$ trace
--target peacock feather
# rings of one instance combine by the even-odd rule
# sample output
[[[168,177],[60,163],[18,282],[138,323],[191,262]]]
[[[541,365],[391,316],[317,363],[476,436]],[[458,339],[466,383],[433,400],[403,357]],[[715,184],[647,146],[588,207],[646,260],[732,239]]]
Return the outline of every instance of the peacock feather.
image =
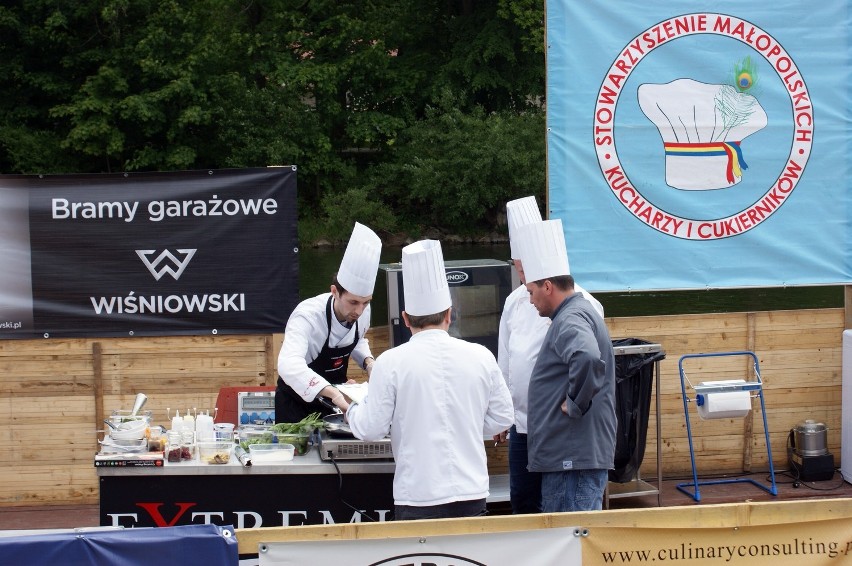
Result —
[[[758,76],[757,67],[752,60],[750,56],[747,56],[739,62],[735,64],[733,73],[734,77],[734,86],[739,92],[744,93],[750,91],[756,85]]]

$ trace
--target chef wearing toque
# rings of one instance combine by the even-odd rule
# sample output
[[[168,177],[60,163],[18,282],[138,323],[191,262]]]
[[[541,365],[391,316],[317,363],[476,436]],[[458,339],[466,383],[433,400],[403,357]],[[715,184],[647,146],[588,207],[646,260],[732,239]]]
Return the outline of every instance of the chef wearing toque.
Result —
[[[511,257],[521,283],[506,299],[500,319],[498,341],[498,363],[511,392],[515,411],[515,422],[508,434],[504,432],[494,438],[501,443],[508,439],[509,449],[509,474],[510,502],[514,514],[535,513],[541,512],[541,474],[528,471],[527,440],[528,388],[532,369],[537,359],[542,342],[551,322],[549,318],[540,316],[536,309],[530,302],[530,296],[525,285],[527,281],[521,257],[518,232],[522,226],[543,220],[534,196],[529,196],[507,202],[506,206],[509,232]],[[574,291],[590,302],[600,317],[604,316],[603,306],[593,295],[575,283]]]
[[[484,346],[452,337],[448,333],[452,303],[439,241],[423,239],[402,249],[402,271],[405,307],[401,317],[413,334],[408,342],[384,352],[375,362],[366,399],[349,406],[347,417],[353,435],[363,440],[378,440],[390,433],[396,467],[393,484],[396,520],[404,520],[479,516],[485,514],[489,485],[484,439],[508,428],[513,420],[511,397],[492,353]]]
[[[615,409],[615,360],[610,335],[604,321],[588,301],[575,292],[573,279],[569,271],[562,224],[558,219],[523,225],[519,231],[520,252],[531,302],[542,316],[551,320],[530,378],[528,393],[528,471],[541,473],[542,513],[597,510],[602,508],[603,495],[608,481],[608,471],[614,464],[617,419]]]
[[[314,412],[328,414],[332,411],[317,400],[318,396],[326,397],[343,411],[349,407],[343,395],[332,385],[346,383],[348,364],[350,357],[370,374],[374,359],[365,336],[370,324],[370,308],[381,251],[381,240],[374,232],[362,224],[356,223],[337,273],[328,292],[303,301],[294,309],[288,320],[277,366],[279,376],[275,394],[275,410],[276,422],[297,422]]]

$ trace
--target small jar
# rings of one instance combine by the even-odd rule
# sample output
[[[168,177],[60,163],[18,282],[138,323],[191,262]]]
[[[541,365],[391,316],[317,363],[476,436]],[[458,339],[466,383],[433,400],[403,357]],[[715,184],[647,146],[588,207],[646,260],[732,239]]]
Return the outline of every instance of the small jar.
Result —
[[[182,449],[181,444],[181,432],[172,430],[167,433],[166,458],[168,462],[180,462],[181,460]]]
[[[191,460],[195,458],[196,445],[195,443],[194,432],[190,430],[186,430],[181,432],[181,460]]]
[[[162,427],[157,426],[149,428],[147,443],[149,453],[150,452],[165,452],[167,445],[167,437]]]

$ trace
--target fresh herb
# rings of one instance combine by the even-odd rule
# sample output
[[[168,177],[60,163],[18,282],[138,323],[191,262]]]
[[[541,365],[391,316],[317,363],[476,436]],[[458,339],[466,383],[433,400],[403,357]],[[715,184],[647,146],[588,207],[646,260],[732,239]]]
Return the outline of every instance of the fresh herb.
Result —
[[[309,415],[300,421],[295,423],[278,423],[270,427],[270,431],[281,434],[288,434],[311,433],[316,429],[325,427],[325,423],[320,412],[316,412]]]

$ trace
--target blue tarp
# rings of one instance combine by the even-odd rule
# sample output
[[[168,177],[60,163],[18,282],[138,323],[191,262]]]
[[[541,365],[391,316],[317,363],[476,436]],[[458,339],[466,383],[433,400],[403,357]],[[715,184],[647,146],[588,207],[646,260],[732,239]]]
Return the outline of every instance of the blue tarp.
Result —
[[[238,546],[233,527],[212,525],[187,525],[161,528],[141,528],[101,531],[85,531],[49,532],[0,538],[0,563],[9,564],[81,566],[115,564],[128,565],[187,566],[193,564],[203,564],[207,566],[238,566]]]

